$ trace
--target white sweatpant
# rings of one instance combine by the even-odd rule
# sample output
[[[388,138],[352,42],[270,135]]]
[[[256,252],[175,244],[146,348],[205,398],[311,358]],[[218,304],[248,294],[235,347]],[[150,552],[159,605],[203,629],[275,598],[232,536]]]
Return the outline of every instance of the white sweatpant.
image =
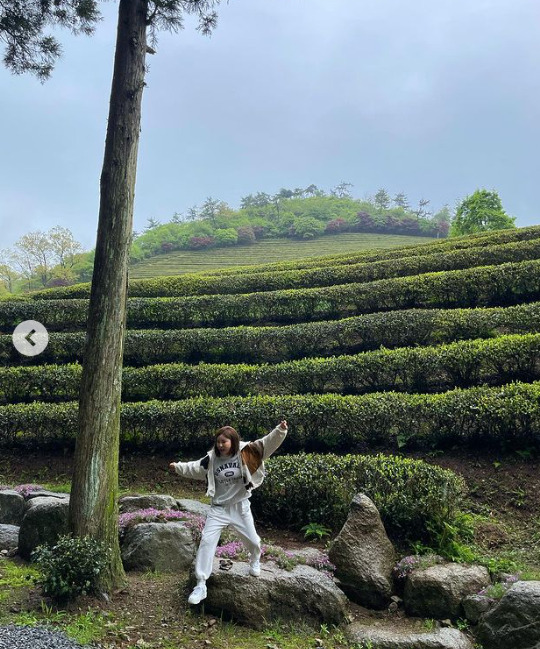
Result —
[[[211,574],[215,552],[223,529],[228,525],[232,525],[237,532],[249,551],[252,559],[259,557],[261,550],[261,540],[256,531],[250,505],[249,498],[232,505],[226,506],[218,506],[214,505],[210,508],[203,531],[195,562],[195,575],[198,582],[207,580]]]

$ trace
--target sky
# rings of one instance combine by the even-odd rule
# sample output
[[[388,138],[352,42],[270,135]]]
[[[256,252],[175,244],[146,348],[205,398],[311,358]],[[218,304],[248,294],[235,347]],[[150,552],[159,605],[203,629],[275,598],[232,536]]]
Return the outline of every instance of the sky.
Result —
[[[212,196],[238,209],[242,195],[313,185],[328,190],[343,181],[352,183],[355,198],[370,196],[383,186],[393,195],[404,191],[413,204],[426,197],[436,211],[445,204],[452,206],[479,187],[497,191],[518,226],[540,223],[537,192],[540,139],[540,6],[538,0],[232,0],[220,3],[218,27],[210,38],[201,35],[190,18],[178,34],[160,33],[155,55],[148,57],[149,70],[144,93],[133,228],[140,233],[150,218],[163,222]],[[114,53],[117,2],[100,2],[103,18],[92,38],[57,32],[64,50],[51,79],[43,84],[30,75],[15,76],[0,67],[1,144],[0,169],[0,249],[10,248],[25,233],[60,226],[69,228],[86,250],[95,247],[101,169]]]

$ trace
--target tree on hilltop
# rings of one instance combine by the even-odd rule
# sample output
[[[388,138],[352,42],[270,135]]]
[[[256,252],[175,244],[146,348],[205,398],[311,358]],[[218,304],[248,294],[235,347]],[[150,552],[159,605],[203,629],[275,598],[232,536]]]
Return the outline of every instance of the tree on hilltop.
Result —
[[[141,103],[146,73],[145,56],[155,51],[147,45],[148,39],[155,48],[158,29],[177,31],[182,28],[185,14],[195,14],[199,20],[198,30],[208,35],[216,25],[217,15],[213,9],[221,0],[119,0],[117,36],[104,157],[100,185],[100,201],[97,238],[79,402],[79,431],[77,435],[69,517],[70,530],[77,536],[88,535],[107,544],[112,550],[107,567],[101,577],[101,587],[109,591],[124,580],[118,540],[118,474],[122,361],[126,314],[128,267],[131,239],[138,146],[141,120]],[[61,49],[59,43],[45,31],[58,26],[66,27],[77,33],[91,34],[99,17],[98,0],[19,0],[15,2],[0,2],[0,37],[6,45],[4,64],[14,73],[31,72],[43,81],[50,76]]]
[[[425,218],[431,215],[431,212],[428,207],[430,203],[430,199],[421,198],[419,201],[418,208],[412,212],[419,218]]]
[[[354,185],[348,182],[342,181],[331,190],[331,195],[332,195],[338,198],[344,198],[351,199],[352,197],[351,190]]]
[[[396,207],[400,207],[406,211],[410,210],[410,204],[406,195],[404,192],[398,192],[392,200]]]
[[[384,211],[389,209],[391,203],[391,199],[389,194],[386,189],[380,188],[374,196],[373,201],[379,211]]]
[[[515,218],[508,215],[503,208],[501,200],[497,192],[478,189],[471,195],[466,197],[458,206],[450,228],[450,236],[458,236],[472,234],[485,231],[490,231],[511,228],[515,228]]]

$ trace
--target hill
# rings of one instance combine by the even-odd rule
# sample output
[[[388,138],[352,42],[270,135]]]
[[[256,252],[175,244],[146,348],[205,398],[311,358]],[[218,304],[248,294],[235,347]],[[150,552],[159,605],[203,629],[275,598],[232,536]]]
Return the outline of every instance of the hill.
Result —
[[[249,246],[242,246],[194,251],[184,250],[155,256],[132,265],[130,269],[130,278],[135,279],[183,274],[238,266],[253,265],[329,255],[335,255],[362,250],[390,248],[429,242],[431,239],[427,237],[385,234],[343,233],[312,240],[296,240],[283,238],[262,240]]]

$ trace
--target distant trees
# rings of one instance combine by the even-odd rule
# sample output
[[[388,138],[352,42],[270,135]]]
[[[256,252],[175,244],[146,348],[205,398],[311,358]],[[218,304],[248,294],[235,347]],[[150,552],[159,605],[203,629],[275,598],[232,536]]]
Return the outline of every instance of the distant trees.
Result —
[[[180,250],[201,250],[238,245],[251,245],[264,238],[283,237],[305,239],[348,232],[378,233],[438,237],[448,237],[451,222],[456,234],[473,218],[477,219],[475,228],[494,229],[501,227],[514,227],[514,219],[506,215],[495,192],[479,191],[462,202],[460,214],[453,220],[453,211],[447,204],[438,210],[430,210],[430,199],[422,198],[414,208],[403,191],[391,196],[386,188],[380,188],[372,198],[359,199],[346,196],[353,184],[343,182],[327,192],[313,184],[305,188],[280,188],[274,195],[261,191],[241,197],[239,209],[234,210],[224,201],[210,196],[199,206],[194,206],[182,213],[176,212],[166,224],[150,217],[143,233],[132,233],[131,262],[137,262],[154,255]],[[0,282],[8,291],[21,290],[21,276],[27,278],[26,289],[85,281],[91,278],[94,261],[93,253],[82,253],[80,245],[68,230],[58,226],[47,233],[30,233],[20,240],[25,253],[20,250],[0,252]]]
[[[74,237],[71,231],[67,228],[59,226],[54,226],[48,233],[49,238],[54,257],[61,268],[72,268],[75,262],[77,254],[82,253],[82,246]]]
[[[79,258],[82,248],[69,229],[56,225],[47,232],[39,231],[30,232],[22,236],[15,244],[13,249],[6,249],[0,253],[0,265],[2,269],[0,277],[8,291],[12,292],[18,279],[24,278],[29,287],[35,286],[36,282],[40,287],[71,283],[75,280],[76,275],[73,269]]]
[[[160,221],[157,220],[151,217],[147,219],[146,231],[151,230],[152,230],[156,228],[160,225],[161,225]]]
[[[400,207],[406,211],[410,209],[410,205],[407,197],[404,192],[400,192],[395,195],[393,199],[392,199],[394,204],[396,207]]]
[[[198,218],[203,219],[209,219],[215,227],[218,227],[217,220],[218,217],[226,214],[230,209],[226,202],[212,198],[210,195],[203,203],[198,213]]]
[[[261,207],[265,207],[272,203],[272,198],[269,194],[262,192],[258,192],[254,195],[250,194],[246,196],[241,198],[240,209],[257,208]]]
[[[391,203],[391,199],[389,193],[384,188],[380,188],[375,195],[373,201],[379,211],[383,211],[389,209]]]
[[[354,185],[348,182],[343,181],[340,183],[331,190],[332,195],[338,198],[352,198],[351,191]]]
[[[293,223],[289,231],[291,236],[302,239],[312,239],[323,234],[325,230],[325,224],[321,221],[315,218],[308,216],[302,216],[294,219]]]
[[[450,236],[457,236],[477,233],[477,232],[497,230],[515,227],[515,218],[508,215],[503,208],[501,200],[497,192],[483,189],[477,189],[473,194],[466,197],[457,207],[455,217],[451,224],[450,231]]]
[[[0,251],[0,282],[4,291],[13,292],[15,283],[18,277],[18,273],[14,269],[14,261],[12,252],[6,249]]]
[[[233,245],[250,245],[262,238],[285,237],[303,239],[308,239],[327,234],[336,234],[344,232],[366,232],[438,237],[447,236],[450,217],[447,205],[434,216],[429,209],[430,200],[421,199],[417,209],[412,209],[405,193],[401,192],[392,197],[385,188],[380,188],[373,198],[361,200],[351,197],[352,184],[343,181],[328,192],[313,184],[303,188],[281,188],[273,194],[261,191],[243,196],[240,201],[240,208],[234,211],[223,201],[210,197],[199,207],[191,208],[184,219],[175,214],[169,222],[144,233],[134,241],[132,248],[132,261],[137,261],[153,255],[180,249],[198,250]]]
[[[417,215],[418,218],[422,218],[431,215],[431,212],[428,207],[431,201],[429,199],[421,198],[419,201],[418,208],[412,212]]]

